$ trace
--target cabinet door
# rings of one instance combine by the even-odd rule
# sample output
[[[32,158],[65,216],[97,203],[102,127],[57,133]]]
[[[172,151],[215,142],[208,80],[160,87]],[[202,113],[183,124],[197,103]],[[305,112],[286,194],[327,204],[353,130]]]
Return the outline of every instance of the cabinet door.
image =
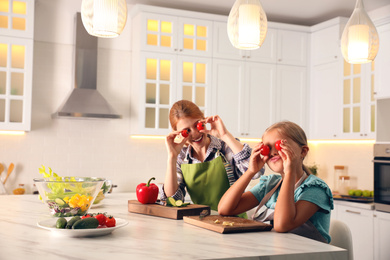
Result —
[[[342,117],[341,118],[342,104],[342,92],[341,77],[342,63],[337,61],[322,65],[314,66],[312,70],[312,77],[310,97],[310,139],[331,139],[340,138]]]
[[[263,62],[268,63],[276,63],[277,53],[277,36],[278,30],[276,29],[268,28],[266,37],[264,42],[261,47],[255,50],[247,51],[246,56],[247,59],[251,61]]]
[[[177,53],[178,49],[178,37],[177,33],[178,29],[178,21],[177,17],[173,16],[150,13],[143,13],[134,20],[133,33],[134,48],[139,49],[144,51],[148,51],[168,53]]]
[[[2,0],[0,3],[0,35],[7,36],[27,38],[32,39],[34,32],[34,0]]]
[[[390,240],[390,232],[389,234],[390,226],[390,213],[376,211],[374,217],[374,235],[375,233],[374,242],[374,259],[377,260],[388,259],[390,255],[390,248],[388,244]]]
[[[227,129],[231,132],[233,136],[241,136],[242,133],[245,133],[245,128],[243,116],[244,114],[242,107],[243,93],[244,86],[243,82],[245,70],[245,62],[241,61],[224,60],[220,59],[213,59],[213,103],[212,105],[214,113],[219,115],[222,119]]]
[[[29,131],[31,126],[31,109],[32,87],[32,70],[33,48],[33,40],[13,37],[4,37],[0,36],[0,130],[22,130]]]
[[[210,116],[211,96],[211,77],[212,63],[211,58],[196,57],[190,56],[179,56],[177,62],[178,79],[177,82],[177,97],[175,101],[183,99],[192,101],[197,105],[206,116]]]
[[[187,55],[210,57],[212,56],[212,32],[213,24],[211,21],[195,19],[179,17],[178,24],[178,45],[177,43],[179,53]]]
[[[169,133],[170,129],[168,116],[170,107],[174,103],[176,96],[176,55],[160,54],[159,53],[147,53],[142,53],[140,57],[140,70],[139,75],[140,79],[137,85],[132,88],[138,88],[138,94],[134,101],[135,104],[138,104],[138,113],[132,115],[136,121],[132,127],[135,134],[165,135]],[[135,125],[138,125],[138,129],[134,129]]]
[[[350,64],[344,61],[343,78],[343,121],[342,132],[344,138],[375,138],[375,110],[374,87],[374,74],[375,62],[367,64]]]
[[[377,28],[379,33],[380,45],[379,51],[375,60],[377,73],[375,90],[377,99],[390,98],[390,86],[389,88],[390,77],[390,24],[386,24]]]
[[[276,121],[287,120],[291,121],[299,125],[306,131],[306,117],[307,119],[306,113],[308,113],[308,109],[309,104],[307,99],[306,80],[306,68],[297,66],[289,66],[277,65],[277,81],[276,98]]]
[[[287,30],[283,30],[279,29],[278,32],[278,49],[277,60],[278,64],[291,65],[306,66],[307,62],[307,48],[308,34],[305,32],[300,32]]]
[[[339,24],[314,32],[311,36],[311,43],[312,49],[311,53],[313,65],[317,65],[336,61],[342,58],[340,43],[340,25]]]
[[[373,250],[374,246],[373,239],[374,241],[373,222],[373,211],[358,208],[339,205],[339,209],[338,216],[339,220],[347,224],[351,231],[353,242],[353,255],[355,260],[360,260],[373,259],[374,255],[374,251]]]
[[[244,106],[244,112],[243,116],[245,124],[245,130],[242,134],[249,137],[260,138],[264,132],[266,128],[270,126],[275,115],[275,102],[276,80],[276,65],[256,63],[252,62],[246,62],[245,67],[245,88],[243,88],[243,98],[241,102]]]

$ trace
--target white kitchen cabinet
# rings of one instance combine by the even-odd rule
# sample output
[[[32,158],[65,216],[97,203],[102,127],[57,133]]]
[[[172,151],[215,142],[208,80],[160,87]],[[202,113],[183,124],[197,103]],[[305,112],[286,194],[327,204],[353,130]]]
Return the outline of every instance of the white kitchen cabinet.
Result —
[[[275,94],[276,66],[274,65],[250,62],[230,60],[214,59],[213,66],[213,112],[222,118],[227,129],[235,136],[260,138],[265,129],[272,123],[274,117],[275,103]]]
[[[380,47],[376,59],[375,57],[376,69],[375,96],[376,99],[381,99],[390,98],[390,88],[389,84],[390,80],[390,72],[389,74],[390,68],[390,23],[376,27],[379,34]]]
[[[169,15],[159,14],[155,11],[163,11],[167,9],[151,7],[153,12],[141,12],[134,14],[132,22],[132,71],[131,102],[132,106],[131,121],[131,134],[166,135],[171,131],[169,121],[169,110],[176,101],[183,99],[189,100],[197,104],[206,115],[210,114],[211,90],[211,71],[212,67],[211,52],[211,39],[212,21],[180,16],[181,12],[176,10],[177,17],[173,9],[169,9]]]
[[[341,127],[342,117],[340,110],[342,103],[342,97],[340,93],[341,85],[340,78],[342,68],[340,62],[337,61],[328,63],[312,67],[312,80],[310,95],[310,139],[336,139],[341,137]]]
[[[302,127],[307,132],[307,108],[309,104],[307,100],[306,67],[281,65],[276,65],[277,74],[275,99],[276,101],[276,111],[274,121],[288,120],[296,123]]]
[[[339,61],[343,59],[341,52],[340,40],[343,32],[344,27],[348,20],[348,18],[338,17],[314,26],[312,26],[311,41],[311,54],[312,66],[320,65],[332,62]]]
[[[277,30],[272,28],[268,28],[266,38],[264,42],[261,47],[255,50],[243,50],[235,48],[231,43],[228,37],[227,30],[227,22],[214,22],[213,31],[213,57],[218,58],[236,60],[254,61],[258,62],[271,63],[276,63],[277,59]]]
[[[390,255],[390,248],[388,244],[390,240],[390,232],[389,234],[390,226],[390,213],[386,212],[375,211],[374,216],[374,259],[377,260],[381,260],[388,259]]]
[[[32,88],[33,42],[34,0],[24,0],[18,1],[6,0],[1,2],[0,7],[0,130],[18,130],[29,131],[31,128],[31,110]]]
[[[18,37],[32,39],[34,32],[34,4],[35,0],[2,0],[0,4],[0,35],[3,36]]]
[[[291,26],[291,29],[278,29],[276,23],[273,28],[270,22],[267,32],[266,38],[261,47],[255,50],[241,50],[233,47],[229,40],[227,33],[227,22],[214,22],[213,51],[213,57],[217,58],[254,61],[265,63],[272,63],[288,65],[306,66],[307,61],[308,34],[306,31],[308,27],[299,27],[299,30],[295,30],[297,26]],[[290,26],[284,26],[288,28]]]
[[[358,64],[352,65],[345,62],[342,56],[339,43],[342,30],[346,22],[344,18],[337,18],[313,27],[313,32],[311,36],[312,49],[311,54],[311,63],[314,65],[311,70],[310,119],[310,132],[309,134],[311,139],[374,139],[376,130],[375,128],[376,108],[374,93],[376,67],[375,62],[368,64]]]
[[[133,40],[133,50],[151,51],[165,53],[177,53],[187,55],[192,55],[208,57],[212,57],[212,21],[179,16],[181,11],[177,11],[177,16],[160,14],[154,13],[142,12],[134,16],[132,20]]]
[[[338,205],[337,212],[337,219],[347,224],[351,231],[353,243],[353,255],[355,260],[360,260],[373,259],[374,255],[374,216],[373,210],[358,208],[360,207],[355,207],[342,205]]]

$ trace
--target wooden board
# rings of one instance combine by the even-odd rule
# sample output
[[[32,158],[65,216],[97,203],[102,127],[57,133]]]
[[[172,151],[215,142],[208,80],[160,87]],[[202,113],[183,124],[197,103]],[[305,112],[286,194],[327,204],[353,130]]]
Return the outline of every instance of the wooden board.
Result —
[[[236,217],[232,217],[216,215],[210,215],[202,218],[202,219],[198,216],[187,216],[183,218],[184,222],[190,224],[224,234],[227,233],[250,232],[257,231],[269,231],[272,229],[272,225],[252,220]],[[223,225],[224,222],[233,223],[232,225]],[[215,223],[217,219],[220,223]]]
[[[173,219],[183,219],[183,216],[199,216],[202,211],[206,210],[208,216],[210,213],[210,206],[191,204],[184,207],[173,207],[165,206],[157,204],[143,204],[136,200],[128,200],[128,210],[129,212],[142,214],[168,218]]]

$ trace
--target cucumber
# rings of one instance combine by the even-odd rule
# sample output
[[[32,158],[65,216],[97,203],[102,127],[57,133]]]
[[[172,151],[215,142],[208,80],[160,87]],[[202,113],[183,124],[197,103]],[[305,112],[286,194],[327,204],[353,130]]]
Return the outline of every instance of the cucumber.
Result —
[[[66,225],[66,227],[64,228],[68,229],[72,229],[72,227],[76,221],[80,220],[81,219],[80,216],[76,216],[72,218],[71,218]]]
[[[179,207],[183,205],[183,201],[181,200],[177,200],[175,203],[177,207]]]
[[[60,198],[56,198],[55,201],[56,202],[58,206],[63,206],[67,203],[62,199]]]
[[[67,224],[67,220],[63,217],[60,217],[56,222],[56,228],[60,229],[64,229],[65,228]]]
[[[176,202],[174,198],[172,197],[168,197],[167,200],[167,205],[170,206],[176,206]]]
[[[94,229],[98,227],[99,226],[99,222],[96,218],[92,217],[87,218],[81,219],[77,221],[73,224],[72,229]]]

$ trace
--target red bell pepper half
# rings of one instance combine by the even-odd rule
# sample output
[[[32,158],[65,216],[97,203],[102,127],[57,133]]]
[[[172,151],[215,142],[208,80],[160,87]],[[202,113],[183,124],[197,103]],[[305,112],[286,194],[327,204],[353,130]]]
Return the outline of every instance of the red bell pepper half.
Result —
[[[142,203],[143,204],[152,204],[156,202],[157,200],[159,190],[158,186],[150,182],[156,178],[152,177],[147,183],[142,183],[136,186],[136,193],[138,201]]]

